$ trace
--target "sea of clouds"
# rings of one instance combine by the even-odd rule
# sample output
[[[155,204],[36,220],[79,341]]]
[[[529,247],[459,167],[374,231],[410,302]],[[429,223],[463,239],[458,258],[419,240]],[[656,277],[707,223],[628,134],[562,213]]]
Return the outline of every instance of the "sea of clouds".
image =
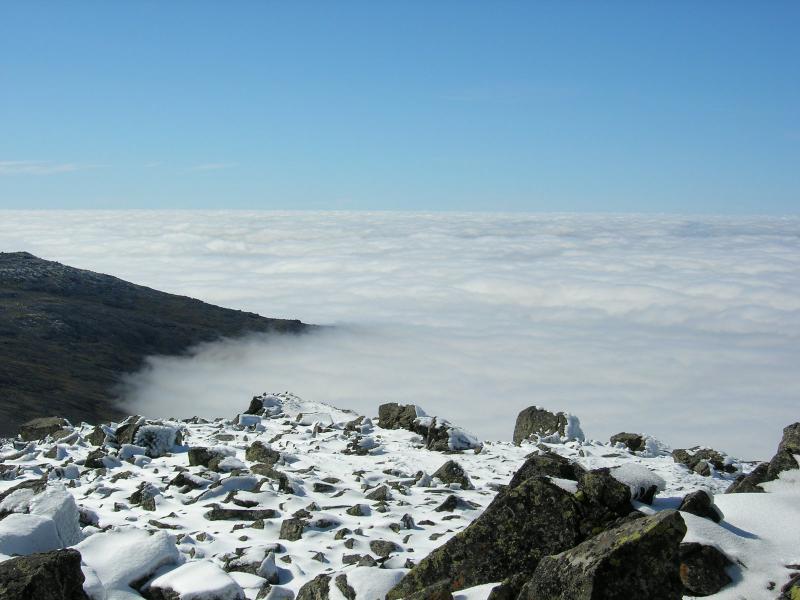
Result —
[[[578,414],[588,436],[601,439],[621,430],[650,433],[675,447],[705,443],[749,459],[772,455],[783,426],[800,418],[800,218],[414,213],[281,212],[0,211],[0,251],[27,250],[39,256],[233,308],[336,327],[305,336],[224,342],[199,348],[191,358],[152,358],[147,369],[133,377],[126,400],[134,411],[153,416],[234,416],[256,392],[285,390],[373,415],[381,402],[415,403],[466,427],[485,439],[509,439],[518,410],[533,404]]]

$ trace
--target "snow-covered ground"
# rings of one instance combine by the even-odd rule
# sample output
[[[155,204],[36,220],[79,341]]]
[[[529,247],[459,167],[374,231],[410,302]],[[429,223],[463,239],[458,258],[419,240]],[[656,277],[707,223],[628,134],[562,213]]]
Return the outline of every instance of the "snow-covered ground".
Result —
[[[105,469],[87,468],[83,463],[95,448],[87,439],[94,427],[84,425],[58,443],[3,444],[0,494],[23,481],[48,476],[48,490],[38,495],[28,489],[15,492],[0,503],[0,513],[13,512],[0,521],[0,558],[74,545],[83,555],[86,590],[94,600],[118,600],[140,597],[131,585],[141,586],[146,576],[153,587],[166,586],[181,592],[183,598],[202,598],[214,589],[218,598],[255,598],[269,579],[273,584],[268,598],[284,598],[321,573],[344,574],[360,600],[382,598],[410,567],[476,519],[536,446],[487,441],[480,450],[449,454],[427,450],[418,435],[402,429],[386,430],[377,426],[377,419],[366,419],[344,431],[358,415],[286,394],[273,395],[276,417],[247,416],[239,420],[172,422],[182,430],[182,444],[163,457],[145,457],[143,448],[125,446],[102,459]],[[652,506],[636,504],[644,513],[677,507],[682,497],[699,488],[712,492],[725,518],[720,524],[685,513],[688,540],[716,546],[737,563],[728,570],[734,582],[714,597],[721,600],[775,598],[791,574],[786,566],[800,563],[800,482],[796,471],[784,473],[779,481],[767,484],[768,494],[722,494],[736,474],[715,473],[705,478],[674,462],[666,445],[650,440],[644,452],[632,453],[620,445],[588,440],[547,443],[548,448],[589,468],[608,467],[633,488],[646,481],[662,488]],[[287,475],[292,493],[279,490],[278,481],[253,473],[245,452],[256,440],[281,453],[275,468]],[[468,474],[473,490],[426,477],[453,458]],[[214,447],[223,459],[215,470],[189,465],[188,447]],[[281,539],[281,523],[296,514],[308,523],[298,540]],[[227,509],[275,512],[228,520],[209,520],[214,505]],[[486,599],[491,584],[454,594],[460,600]],[[389,490],[385,502],[365,497],[385,484]],[[455,510],[437,510],[452,493],[460,500]],[[130,497],[143,490],[155,503],[137,505]],[[356,433],[367,454],[349,454]],[[330,598],[345,597],[331,584]],[[83,528],[74,528],[79,509]],[[231,415],[247,406],[231,406]],[[753,465],[734,464],[747,471]]]

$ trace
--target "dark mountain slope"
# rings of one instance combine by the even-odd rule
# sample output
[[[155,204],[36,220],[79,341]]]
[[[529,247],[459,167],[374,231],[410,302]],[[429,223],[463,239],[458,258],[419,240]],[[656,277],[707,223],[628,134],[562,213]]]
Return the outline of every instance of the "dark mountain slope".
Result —
[[[197,343],[254,332],[301,333],[309,327],[297,320],[269,319],[250,313],[222,308],[186,297],[169,294],[129,283],[117,278],[40,259],[28,253],[0,253],[0,435],[15,434],[20,424],[32,418],[54,414],[62,415],[73,421],[101,422],[118,418],[121,414],[114,404],[114,389],[122,374],[139,370],[146,356],[181,354]]]

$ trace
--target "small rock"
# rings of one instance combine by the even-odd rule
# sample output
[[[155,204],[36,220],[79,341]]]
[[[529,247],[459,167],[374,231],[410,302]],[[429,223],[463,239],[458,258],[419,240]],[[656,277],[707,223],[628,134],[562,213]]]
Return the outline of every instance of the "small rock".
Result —
[[[645,447],[645,442],[644,438],[641,434],[633,433],[621,432],[611,436],[610,441],[612,444],[621,443],[625,445],[631,452],[642,451]]]
[[[732,581],[725,569],[732,564],[728,558],[714,547],[695,543],[681,543],[680,548],[680,577],[684,587],[686,596],[706,596],[715,594]]]
[[[382,558],[387,558],[391,553],[399,550],[400,549],[394,542],[383,540],[372,540],[369,544],[370,549],[373,553]]]
[[[452,460],[448,460],[431,476],[439,479],[446,484],[460,484],[462,489],[473,489],[473,485],[471,483],[467,474],[461,466],[456,462]]]
[[[280,459],[280,453],[267,445],[260,441],[256,441],[247,448],[245,455],[246,460],[258,463],[266,464],[272,466],[276,464]]]
[[[689,513],[701,517],[706,518],[718,523],[722,520],[723,516],[720,510],[714,505],[713,498],[709,493],[704,490],[697,490],[684,497],[678,509],[680,511]]]
[[[300,519],[294,518],[289,519],[286,519],[282,522],[280,530],[279,539],[291,541],[296,541],[302,538],[303,531],[307,522]]]

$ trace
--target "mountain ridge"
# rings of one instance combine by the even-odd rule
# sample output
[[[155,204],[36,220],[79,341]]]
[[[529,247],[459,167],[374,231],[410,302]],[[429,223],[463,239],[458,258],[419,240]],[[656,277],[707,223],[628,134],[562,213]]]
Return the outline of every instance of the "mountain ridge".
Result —
[[[137,371],[149,355],[181,355],[197,344],[255,333],[304,333],[312,327],[297,320],[273,319],[246,312],[219,307],[192,298],[166,293],[110,276],[42,259],[27,252],[0,252],[0,436],[14,433],[21,423],[35,417],[58,414],[76,422],[83,420],[94,423],[120,418],[124,414],[116,405],[116,388],[123,374]]]

